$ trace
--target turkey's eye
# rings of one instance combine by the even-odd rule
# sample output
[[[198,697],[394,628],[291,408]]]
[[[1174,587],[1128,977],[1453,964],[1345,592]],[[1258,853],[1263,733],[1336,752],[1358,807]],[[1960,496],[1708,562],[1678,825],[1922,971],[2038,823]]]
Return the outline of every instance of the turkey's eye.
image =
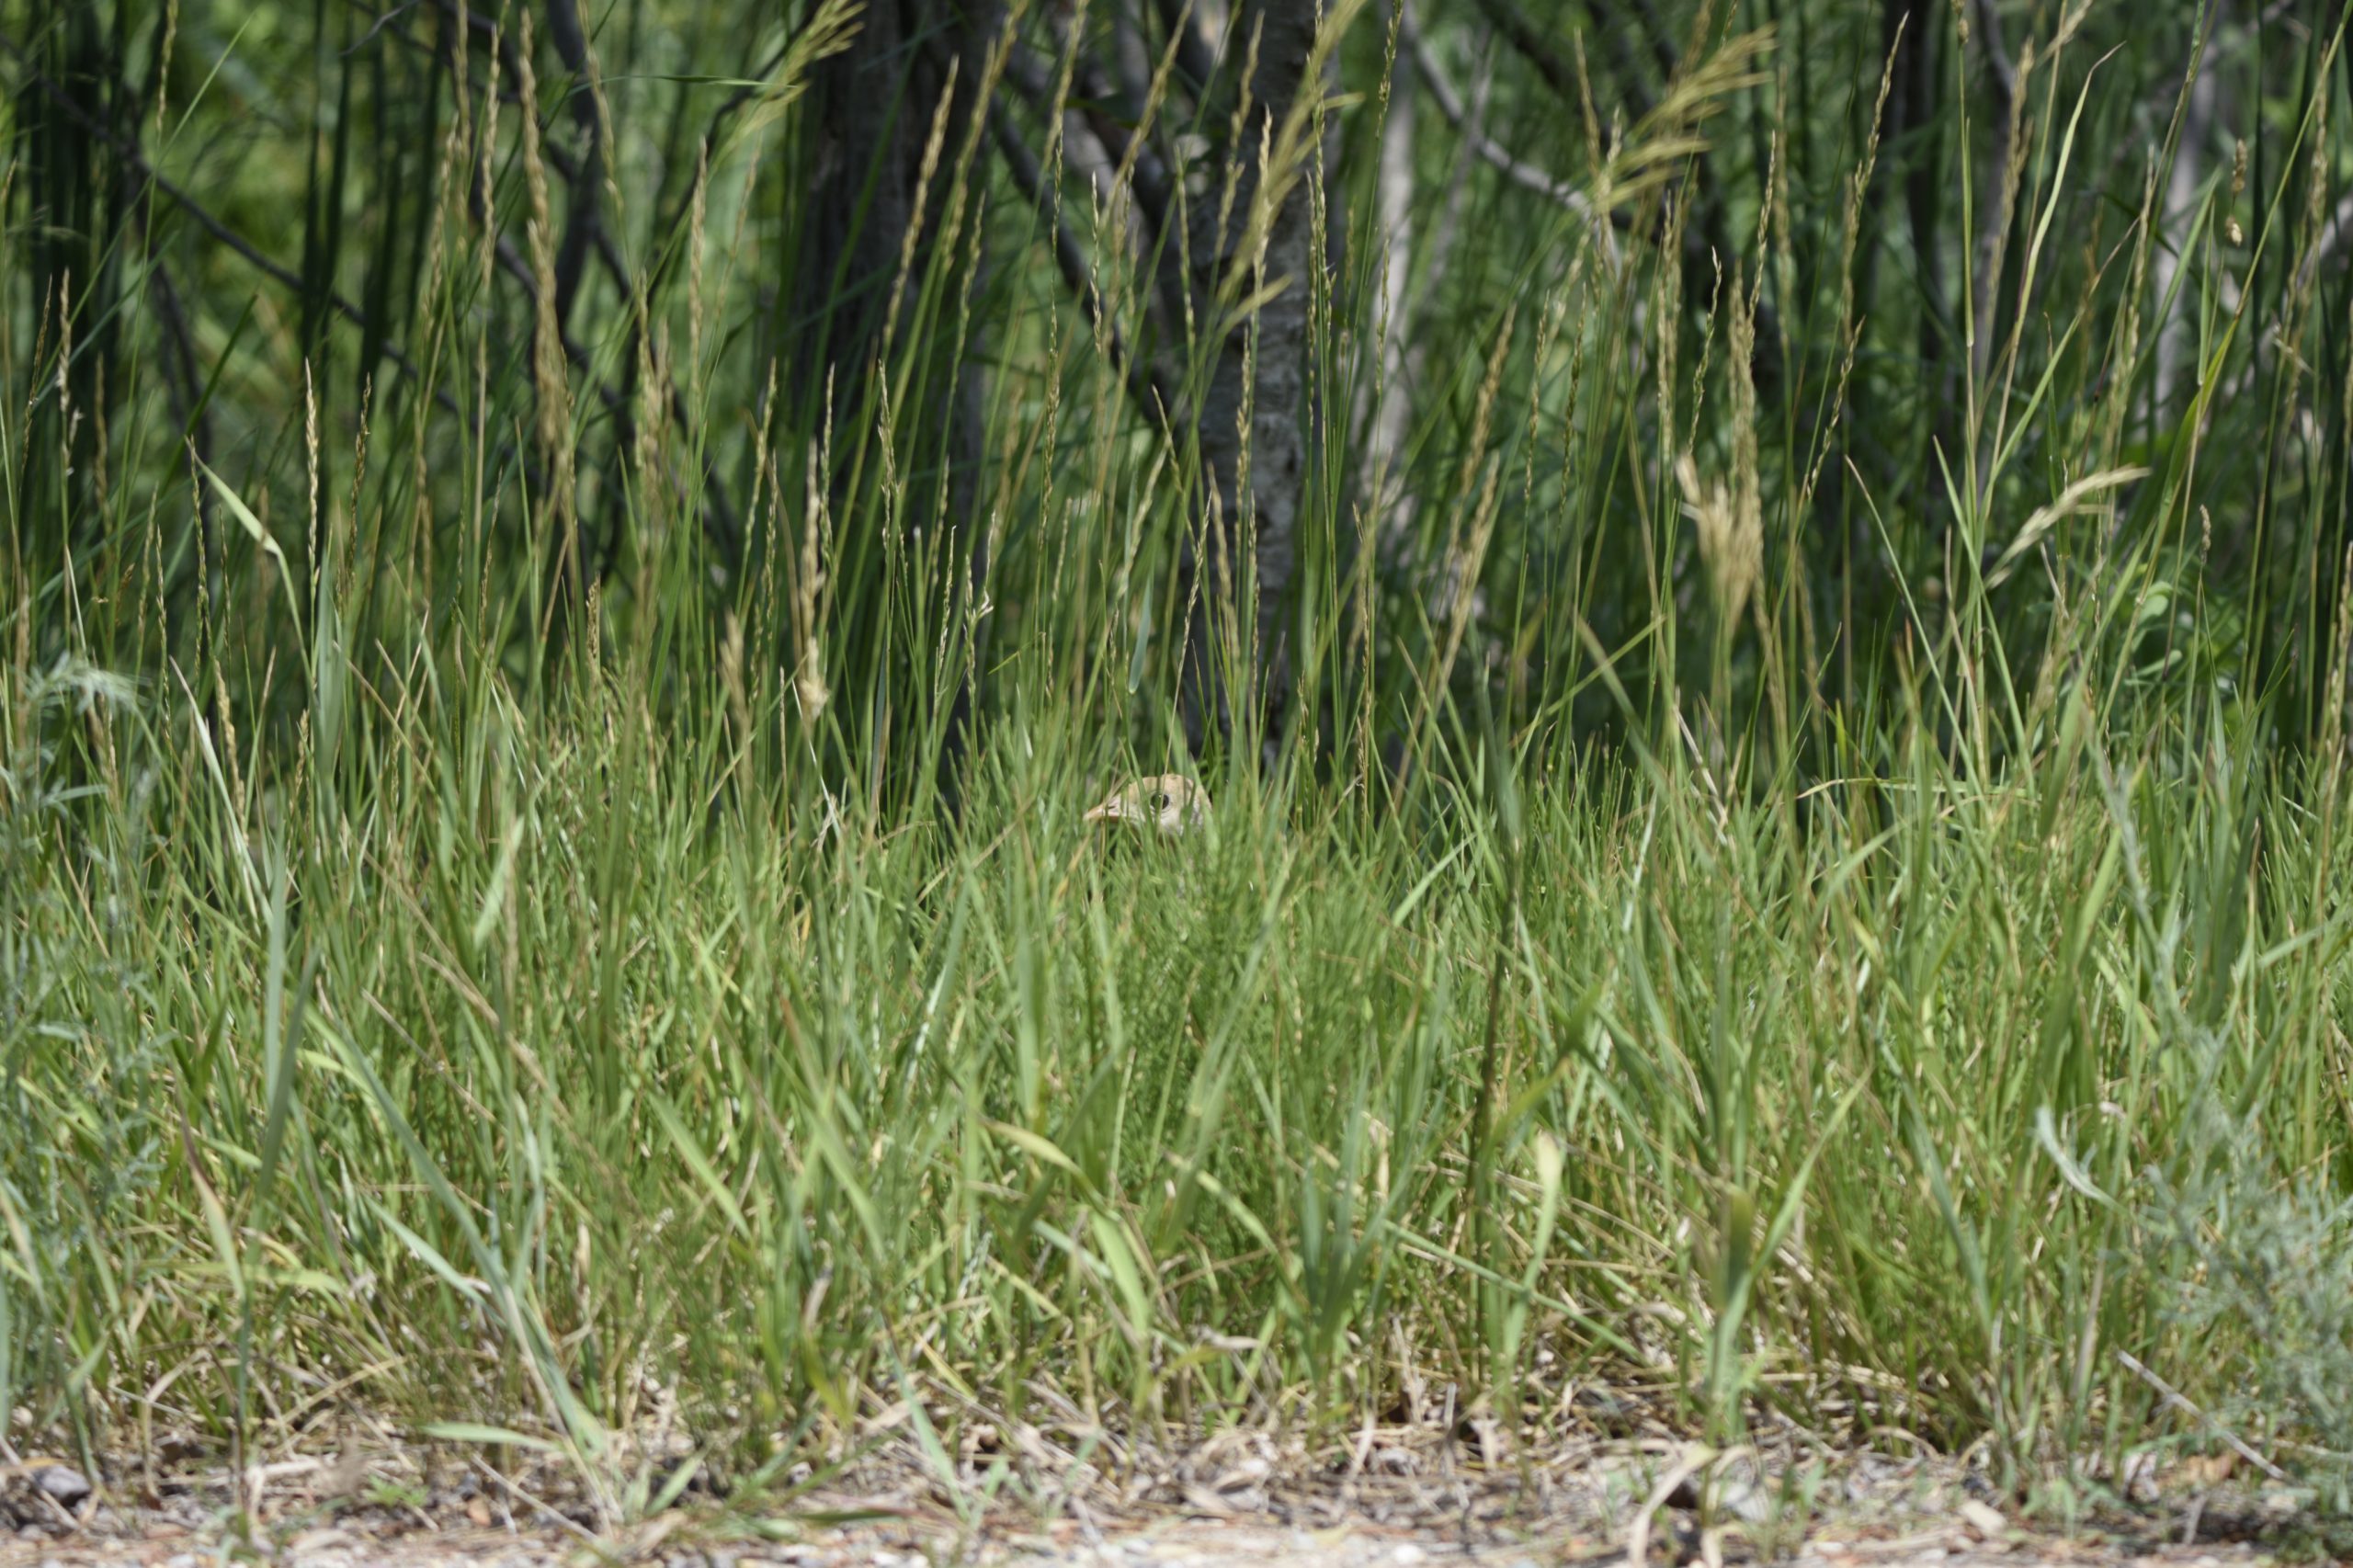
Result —
[[[1171,798],[1169,794],[1164,791],[1154,793],[1152,802],[1155,810],[1165,810],[1171,802]]]

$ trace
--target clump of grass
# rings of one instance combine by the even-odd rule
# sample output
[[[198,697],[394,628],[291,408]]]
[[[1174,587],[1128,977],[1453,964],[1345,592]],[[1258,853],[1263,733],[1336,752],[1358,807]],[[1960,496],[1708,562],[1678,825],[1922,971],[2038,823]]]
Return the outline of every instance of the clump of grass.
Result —
[[[2322,1176],[2285,1177],[2264,1153],[2261,1136],[2210,1105],[2185,1150],[2186,1186],[2161,1184],[2150,1215],[2175,1244],[2167,1278],[2176,1284],[2181,1326],[2189,1335],[2236,1346],[2235,1384],[2211,1414],[2221,1424],[2292,1444],[2282,1456],[2319,1491],[2325,1507],[2338,1516],[2353,1512],[2353,1241],[2348,1241],[2348,1201]],[[2211,1434],[2192,1428],[2199,1440],[2212,1442]]]

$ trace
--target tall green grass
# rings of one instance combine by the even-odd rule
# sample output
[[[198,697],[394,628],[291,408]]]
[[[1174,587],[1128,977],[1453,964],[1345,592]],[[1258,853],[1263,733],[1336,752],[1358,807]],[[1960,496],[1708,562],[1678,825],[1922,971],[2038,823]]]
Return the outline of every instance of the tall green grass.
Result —
[[[2342,554],[2348,410],[2325,195],[2344,163],[2341,33],[2312,35],[2302,97],[2262,97],[2269,164],[2163,208],[2166,111],[2111,102],[2090,39],[2041,34],[2006,178],[1962,94],[1933,149],[1880,142],[1893,72],[1859,46],[1844,106],[1817,106],[1819,58],[1740,30],[1708,35],[1643,121],[1555,139],[1602,223],[1548,201],[1460,256],[1416,315],[1404,526],[1336,416],[1306,482],[1290,746],[1212,745],[1204,839],[1102,843],[1079,816],[1113,778],[1181,762],[1180,647],[1198,590],[1249,628],[1249,573],[1189,590],[1178,559],[1205,483],[1196,448],[1147,423],[1052,266],[1054,210],[946,152],[968,226],[908,280],[909,335],[840,407],[766,402],[776,340],[756,286],[798,220],[748,176],[823,51],[801,33],[664,261],[657,203],[617,182],[639,289],[585,314],[580,362],[529,351],[466,188],[484,169],[509,233],[549,201],[531,97],[441,122],[437,176],[383,148],[422,212],[405,358],[327,374],[357,329],[207,299],[210,459],[170,394],[155,271],[188,260],[160,217],[97,238],[110,299],[10,247],[0,450],[11,486],[0,741],[0,1405],[103,1450],[173,1427],[266,1446],[342,1407],[552,1443],[626,1512],[634,1433],[671,1397],[704,1453],[739,1475],[852,1449],[880,1418],[1019,1428],[1119,1460],[1236,1422],[1321,1426],[1458,1408],[1549,1431],[1586,1381],[1640,1384],[1695,1434],[1731,1444],[1772,1413],[1839,1442],[1907,1432],[2027,1482],[2212,1436],[2159,1396],[2137,1362],[2280,1457],[2330,1474],[2353,1446],[2344,834]],[[1872,402],[1909,374],[1869,325],[1891,247],[1876,160],[1938,156],[1965,200],[2015,204],[1990,256],[1972,214],[1939,253],[1998,301],[1938,422]],[[1318,408],[1370,407],[1390,370],[1370,176],[1302,172],[1346,264],[1313,281]],[[989,371],[976,517],[952,517],[935,397],[892,394],[969,358]],[[1331,144],[1370,147],[1400,37],[1363,21],[1345,41]],[[1421,157],[1430,204],[1495,234],[1511,191],[1438,121]],[[1704,156],[1739,242],[1709,299],[1688,298],[1680,179]],[[339,132],[313,162],[314,213],[365,217]],[[2158,276],[2173,278],[2193,378],[2160,384]],[[1106,301],[1133,300],[1153,262],[1120,252],[1116,210],[1100,223]],[[226,87],[208,79],[153,151],[166,175]],[[349,258],[314,215],[304,284],[393,263]],[[702,526],[704,474],[735,488],[742,549]],[[635,356],[630,444],[595,390]],[[622,114],[616,165],[654,171],[657,152]],[[101,312],[112,382],[80,381]]]

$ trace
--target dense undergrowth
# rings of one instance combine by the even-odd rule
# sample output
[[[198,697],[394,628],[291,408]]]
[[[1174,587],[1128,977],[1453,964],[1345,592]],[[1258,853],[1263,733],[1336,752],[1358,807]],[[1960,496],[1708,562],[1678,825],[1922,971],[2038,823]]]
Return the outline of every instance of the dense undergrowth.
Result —
[[[1050,212],[943,151],[971,224],[911,285],[900,386],[971,339],[990,369],[981,577],[966,590],[928,404],[879,375],[836,424],[767,412],[755,278],[775,227],[732,142],[694,206],[691,290],[613,297],[571,366],[502,331],[463,171],[481,165],[517,230],[548,194],[514,120],[449,122],[405,373],[319,390],[292,326],[206,318],[233,468],[201,459],[155,365],[175,349],[150,290],[93,324],[10,243],[0,689],[0,1413],[110,1449],[170,1430],[268,1444],[339,1408],[521,1430],[605,1474],[657,1395],[733,1472],[848,1448],[880,1411],[1176,1443],[1226,1423],[1347,1424],[1396,1413],[1410,1384],[1544,1433],[1580,1382],[1642,1384],[1692,1433],[1723,1444],[1783,1416],[1836,1444],[1908,1433],[2026,1483],[2238,1434],[2339,1502],[2353,1439],[2353,1093],[2344,763],[2345,284],[2325,196],[2346,159],[2339,33],[2304,36],[2304,98],[2258,101],[2271,186],[2216,165],[2187,210],[2158,199],[2191,94],[2115,107],[2081,17],[2041,14],[2006,178],[1976,167],[1989,131],[1954,99],[1949,172],[2015,217],[1942,253],[2001,296],[1937,393],[1873,402],[1874,217],[1875,139],[1888,83],[1859,48],[1839,159],[1779,139],[1803,62],[1719,25],[1648,120],[1560,139],[1585,200],[1465,254],[1390,358],[1376,204],[1299,154],[1346,261],[1313,284],[1320,437],[1302,513],[1288,744],[1208,738],[1211,828],[1190,840],[1103,840],[1079,819],[1116,777],[1184,764],[1186,595],[1209,597],[1246,690],[1250,576],[1195,582],[1201,449],[1135,415],[1104,329],[1059,292]],[[1711,300],[1687,299],[1675,181],[1712,157],[1740,242]],[[1400,37],[1371,12],[1347,39],[1331,146],[1377,143]],[[586,385],[640,354],[631,444],[581,460],[615,414]],[[1367,480],[1362,427],[1407,373],[1418,403]],[[740,556],[688,498],[711,473],[742,483]],[[106,264],[133,274],[192,242],[123,230]],[[1915,437],[1929,480],[1882,494],[1874,464]],[[789,141],[805,46],[762,89]],[[1427,123],[1426,169],[1490,190]],[[102,329],[117,378],[92,393],[76,379]],[[1103,299],[1130,267],[1108,215]]]

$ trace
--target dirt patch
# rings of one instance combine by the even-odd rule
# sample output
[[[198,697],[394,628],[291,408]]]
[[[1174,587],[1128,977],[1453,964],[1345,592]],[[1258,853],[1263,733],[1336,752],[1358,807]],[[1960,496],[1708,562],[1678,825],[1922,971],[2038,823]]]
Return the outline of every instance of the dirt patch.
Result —
[[[917,1423],[900,1406],[877,1415],[837,1466],[732,1477],[709,1471],[669,1421],[611,1444],[595,1478],[525,1436],[503,1446],[406,1440],[392,1424],[354,1418],[311,1429],[236,1471],[190,1436],[167,1437],[139,1460],[84,1470],[55,1453],[1,1453],[0,1568],[199,1568],[233,1560],[313,1568],[566,1568],[616,1562],[705,1568],[1579,1568],[1584,1564],[1792,1562],[1808,1568],[2164,1564],[2185,1568],[2326,1560],[2302,1498],[2224,1456],[2136,1460],[2117,1477],[2086,1463],[2075,1494],[2086,1500],[2066,1528],[2027,1514],[1964,1461],[1929,1452],[1837,1451],[1791,1437],[1717,1453],[1650,1425],[1531,1442],[1478,1420],[1378,1423],[1317,1434],[1235,1427],[1158,1449],[1079,1421]]]
[[[317,1525],[258,1546],[234,1545],[217,1531],[154,1530],[112,1537],[18,1540],[0,1545],[0,1568],[201,1568],[227,1558],[274,1561],[292,1568],[574,1568],[601,1560],[659,1563],[665,1568],[921,1568],[958,1561],[1003,1568],[1559,1568],[1626,1562],[1625,1544],[1560,1534],[1472,1545],[1422,1532],[1361,1525],[1322,1530],[1284,1529],[1254,1523],[1176,1519],[1105,1536],[1067,1523],[1043,1531],[878,1531],[871,1527],[817,1527],[795,1542],[733,1540],[694,1526],[656,1534],[641,1528],[589,1542],[558,1531],[424,1528],[388,1532]],[[1897,1536],[1844,1540],[1825,1534],[1805,1541],[1788,1561],[1802,1568],[2237,1568],[2273,1561],[2251,1544],[2143,1549],[2099,1536],[2062,1539],[2024,1530],[1993,1542],[1957,1521]],[[1694,1541],[1670,1531],[1648,1553],[1653,1563],[1705,1562]],[[1734,1546],[1723,1561],[1755,1561],[1753,1552]]]
[[[648,1513],[645,1496],[621,1498],[627,1523],[599,1526],[592,1504],[551,1475],[515,1481],[470,1460],[433,1471],[326,1456],[282,1460],[247,1473],[248,1510],[238,1508],[232,1478],[216,1471],[136,1497],[136,1486],[94,1487],[70,1509],[18,1483],[0,1502],[0,1568],[199,1568],[233,1560],[308,1568],[574,1568],[615,1562],[699,1568],[1563,1568],[1643,1560],[1651,1564],[1781,1561],[1810,1568],[2251,1567],[2281,1560],[2256,1537],[2267,1522],[2265,1498],[2208,1488],[2070,1535],[1996,1508],[1951,1464],[1854,1458],[1799,1493],[1783,1483],[1746,1488],[1735,1469],[1699,1467],[1684,1455],[1594,1454],[1581,1465],[1412,1474],[1285,1476],[1246,1444],[1148,1483],[1143,1491],[1178,1494],[1177,1503],[1129,1500],[1101,1483],[1014,1505],[1001,1468],[953,1488],[901,1469],[881,1490],[805,1493],[785,1503],[714,1496],[701,1483],[675,1485],[676,1505]]]

